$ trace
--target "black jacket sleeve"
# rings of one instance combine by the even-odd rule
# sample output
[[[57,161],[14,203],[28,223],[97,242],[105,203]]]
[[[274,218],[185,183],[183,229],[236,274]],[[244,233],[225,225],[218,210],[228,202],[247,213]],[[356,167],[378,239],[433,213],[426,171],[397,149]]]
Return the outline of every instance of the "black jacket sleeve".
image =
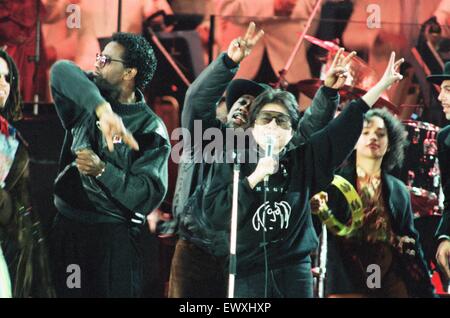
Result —
[[[87,112],[94,113],[96,107],[105,102],[105,99],[102,97],[98,88],[76,64],[66,60],[62,60],[55,63],[52,67],[50,73],[50,83],[52,95],[55,102],[56,110],[65,129],[69,129]]]
[[[337,108],[339,104],[339,95],[337,90],[323,86],[321,86],[314,96],[310,107],[308,107],[300,121],[294,140],[297,145],[304,142],[313,134],[324,128],[334,117]]]
[[[330,184],[333,179],[335,170],[347,157],[352,151],[358,140],[362,130],[363,124],[363,115],[371,108],[361,99],[351,102],[343,112],[329,123],[325,128],[312,136],[308,144],[309,147],[307,160],[312,163],[313,168],[308,171],[311,184],[311,196],[323,190]]]
[[[203,130],[213,127],[221,127],[221,123],[216,117],[216,104],[224,93],[228,85],[235,75],[238,69],[238,65],[231,60],[225,53],[222,53],[203,71],[191,85],[186,94],[182,114],[182,127],[188,129],[191,134],[190,145],[185,144],[185,147],[195,147],[195,143],[200,142],[204,145],[204,140],[193,140],[194,124],[194,120],[201,120]],[[195,169],[200,169],[200,164],[181,162],[179,166],[178,174],[173,202],[173,207],[172,211],[176,220],[181,213],[188,199],[192,193],[196,176]]]
[[[5,180],[5,187],[0,189],[0,227],[8,224],[12,220],[11,216],[15,213],[19,213],[18,210],[21,207],[27,208],[30,207],[30,201],[28,189],[29,171],[29,157],[27,149],[21,141],[15,155],[14,160],[7,177]]]
[[[181,119],[182,127],[187,128],[191,131],[193,130],[194,120],[202,120],[203,128],[214,127],[218,126],[220,121],[216,117],[216,104],[225,91],[227,86],[235,75],[238,69],[238,65],[233,62],[225,53],[222,53],[205,69],[191,85],[186,93]]]

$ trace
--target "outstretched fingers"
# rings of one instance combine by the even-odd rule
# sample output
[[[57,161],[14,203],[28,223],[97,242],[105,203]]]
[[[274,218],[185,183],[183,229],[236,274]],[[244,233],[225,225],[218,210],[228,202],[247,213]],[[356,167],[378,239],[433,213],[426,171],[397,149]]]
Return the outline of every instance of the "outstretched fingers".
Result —
[[[259,30],[257,34],[253,38],[252,40],[251,38],[251,45],[253,46],[263,37],[264,33],[264,31],[263,30]]]
[[[245,41],[247,41],[252,38],[255,32],[256,26],[254,22],[250,22],[245,35],[244,38]]]
[[[353,51],[347,55],[343,60],[341,64],[344,66],[346,66],[352,59],[352,58],[356,56],[358,54],[354,51]]]
[[[331,65],[330,68],[334,68],[335,66],[339,64],[340,60],[340,57],[344,50],[343,48],[340,48],[336,53]]]
[[[394,70],[398,72],[399,69],[401,65],[404,61],[404,58],[402,58],[400,59],[394,63]]]
[[[395,51],[392,51],[390,57],[388,65],[389,70],[390,69],[394,66],[395,58]]]

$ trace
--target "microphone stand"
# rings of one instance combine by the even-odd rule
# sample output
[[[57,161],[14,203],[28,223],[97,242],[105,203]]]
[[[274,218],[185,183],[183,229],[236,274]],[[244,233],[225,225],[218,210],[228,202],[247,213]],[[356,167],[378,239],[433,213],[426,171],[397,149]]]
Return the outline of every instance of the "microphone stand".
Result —
[[[41,3],[40,5],[40,0],[36,0],[36,28],[35,51],[35,55],[28,58],[29,61],[33,61],[35,66],[33,77],[33,87],[35,91],[33,98],[33,115],[38,115],[39,111],[39,74],[40,58],[41,28],[40,9]]]
[[[278,81],[274,86],[275,88],[279,88],[286,89],[289,84],[285,78],[285,77],[291,66],[295,57],[299,50],[306,34],[308,31],[311,25],[312,21],[316,14],[320,6],[321,6],[322,0],[318,0],[314,8],[312,13],[309,18],[306,25],[297,42],[286,64],[283,69],[279,71],[279,77]]]
[[[117,32],[121,32],[121,24],[122,8],[122,0],[118,0],[118,13]]]
[[[322,224],[322,235],[320,243],[319,264],[319,268],[318,289],[318,297],[320,298],[324,298],[325,294],[325,281],[326,277],[327,259],[327,228],[325,224]]]
[[[269,189],[269,175],[265,176],[263,181],[264,185],[264,190],[263,194],[264,200],[264,213],[263,222],[262,243],[259,245],[263,247],[264,257],[264,298],[268,298],[269,273],[269,265],[267,248],[266,229],[266,210],[271,206],[267,198],[267,193]],[[267,135],[266,140],[265,157],[273,157],[273,149],[275,141],[273,135]]]
[[[239,155],[237,155],[233,170],[233,190],[232,203],[231,220],[230,243],[229,271],[228,294],[228,298],[234,298],[235,285],[236,267],[237,262],[236,253],[237,231],[238,200],[238,194],[240,167],[240,160]]]
[[[189,87],[191,83],[190,82],[186,77],[179,67],[178,67],[173,59],[166,49],[159,40],[156,34],[150,25],[149,26],[148,24],[147,29],[150,34],[152,40],[155,44],[178,75],[185,84],[188,88]]]
[[[212,63],[214,56],[213,57],[214,52],[215,34],[215,29],[216,19],[215,15],[211,15],[210,18],[210,26],[208,44],[208,60],[209,64]]]

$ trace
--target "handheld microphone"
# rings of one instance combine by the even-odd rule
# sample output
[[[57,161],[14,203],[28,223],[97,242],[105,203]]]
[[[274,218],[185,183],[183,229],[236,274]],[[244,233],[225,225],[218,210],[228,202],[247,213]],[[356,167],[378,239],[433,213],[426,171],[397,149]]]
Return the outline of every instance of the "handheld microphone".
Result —
[[[266,136],[265,149],[265,157],[272,157],[273,155],[273,151],[275,140],[274,136],[272,135],[268,135]],[[264,183],[267,184],[269,179],[269,175],[268,175],[264,177]]]

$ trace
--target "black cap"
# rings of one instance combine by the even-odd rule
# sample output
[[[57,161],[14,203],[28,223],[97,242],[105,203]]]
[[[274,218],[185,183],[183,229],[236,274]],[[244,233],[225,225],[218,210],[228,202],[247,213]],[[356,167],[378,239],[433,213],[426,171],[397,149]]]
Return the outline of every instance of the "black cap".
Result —
[[[250,95],[256,97],[262,93],[267,89],[271,87],[265,84],[260,84],[256,82],[251,80],[241,79],[237,79],[232,81],[227,87],[226,96],[226,103],[228,111],[230,110],[233,105],[241,96],[246,95]]]
[[[450,62],[447,62],[445,65],[444,69],[444,73],[442,74],[431,75],[427,77],[427,80],[435,84],[439,85],[445,80],[450,80]]]

